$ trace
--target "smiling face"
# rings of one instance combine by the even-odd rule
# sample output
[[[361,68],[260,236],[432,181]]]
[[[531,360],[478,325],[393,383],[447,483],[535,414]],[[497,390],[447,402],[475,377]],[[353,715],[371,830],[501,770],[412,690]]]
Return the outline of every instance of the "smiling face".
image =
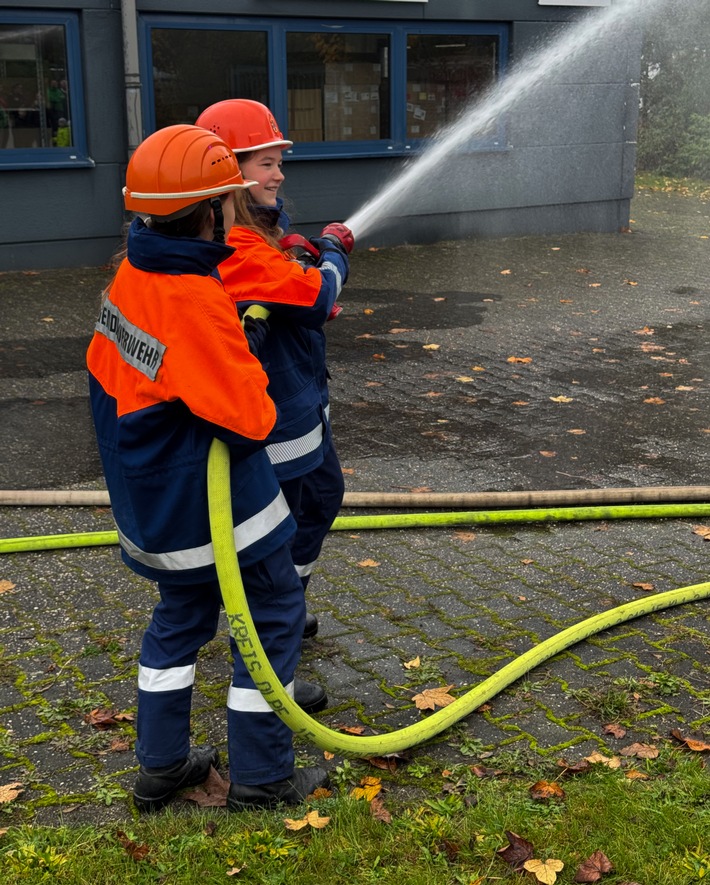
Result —
[[[254,152],[245,159],[238,156],[240,166],[244,179],[254,180],[258,183],[250,188],[249,192],[257,205],[275,206],[279,189],[285,177],[281,171],[282,161],[282,149],[269,147]]]

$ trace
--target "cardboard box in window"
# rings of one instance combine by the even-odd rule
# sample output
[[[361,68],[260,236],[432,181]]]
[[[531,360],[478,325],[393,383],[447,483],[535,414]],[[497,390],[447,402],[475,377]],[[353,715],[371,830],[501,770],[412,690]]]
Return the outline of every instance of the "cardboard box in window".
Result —
[[[323,118],[323,91],[319,89],[293,89],[288,91],[288,123],[289,131],[300,130],[321,130],[321,138],[312,140],[322,140]]]
[[[407,87],[406,115],[408,136],[418,138],[431,136],[445,123],[447,107],[446,98],[446,85],[438,83],[421,83],[408,82]]]
[[[343,63],[326,63],[325,68],[325,81],[326,87],[330,85],[349,85],[352,89],[363,84],[376,84],[375,89],[379,87],[382,75],[382,68],[379,63],[361,62],[347,62]]]

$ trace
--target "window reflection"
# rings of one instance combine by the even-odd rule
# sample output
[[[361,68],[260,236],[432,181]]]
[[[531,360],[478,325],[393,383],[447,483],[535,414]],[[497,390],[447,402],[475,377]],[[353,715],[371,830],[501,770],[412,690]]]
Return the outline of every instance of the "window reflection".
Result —
[[[293,142],[356,141],[385,139],[390,137],[389,73],[388,66],[389,40],[388,35],[347,33],[330,34],[291,32],[287,36],[288,136]]]
[[[156,28],[151,33],[156,122],[157,128],[179,123],[193,123],[202,111],[212,103],[231,98],[246,98],[268,104],[267,34],[260,31],[225,31],[221,30]]]
[[[59,25],[4,25],[0,26],[0,149],[21,149],[63,147],[72,147],[70,88],[67,69],[65,28]]]
[[[494,36],[480,36],[457,34],[448,36],[439,34],[417,35],[411,34],[407,41],[407,136],[412,139],[432,136],[442,126],[454,121],[461,111],[484,92],[495,81],[498,65],[498,38]]]

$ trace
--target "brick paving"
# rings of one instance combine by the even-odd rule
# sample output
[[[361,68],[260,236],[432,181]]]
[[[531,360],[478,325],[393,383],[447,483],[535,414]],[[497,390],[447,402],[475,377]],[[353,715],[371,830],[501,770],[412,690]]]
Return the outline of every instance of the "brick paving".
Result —
[[[708,418],[710,206],[692,198],[641,191],[633,203],[633,233],[526,237],[356,252],[340,318],[329,329],[334,428],[349,491],[479,491],[706,484],[710,439]],[[332,532],[309,589],[309,606],[321,620],[318,638],[305,644],[301,674],[327,685],[331,706],[320,717],[325,723],[388,731],[420,720],[411,698],[418,690],[451,684],[459,695],[541,641],[593,614],[649,594],[707,581],[710,546],[692,529],[709,517]],[[7,819],[47,823],[120,820],[133,813],[129,796],[135,772],[132,724],[99,732],[83,720],[97,706],[130,713],[135,706],[135,673],[141,635],[155,597],[153,587],[121,566],[115,547],[3,555],[0,580],[15,586],[4,593],[0,629],[0,761],[3,783],[22,782],[26,790]],[[710,737],[710,633],[706,601],[657,612],[595,635],[540,665],[450,731],[412,753],[442,765],[505,753],[544,759],[578,759],[595,749],[613,751],[630,742],[667,740],[672,728],[694,737]],[[102,488],[102,481],[89,421],[82,361],[105,269],[0,275],[3,322],[0,338],[0,486],[7,488]],[[223,709],[230,670],[224,625],[200,659],[193,717],[195,739],[226,743]],[[107,508],[1,508],[0,531],[4,537],[112,529]],[[623,742],[601,732],[604,723],[619,720],[629,728]],[[419,655],[419,669],[403,666]],[[301,754],[320,755],[303,744]]]

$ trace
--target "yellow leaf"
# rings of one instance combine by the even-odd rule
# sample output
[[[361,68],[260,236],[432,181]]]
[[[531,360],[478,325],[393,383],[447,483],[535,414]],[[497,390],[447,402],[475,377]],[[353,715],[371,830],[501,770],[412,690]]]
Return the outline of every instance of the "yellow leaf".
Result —
[[[627,279],[626,280],[625,278],[624,283],[631,286],[637,286],[638,284],[638,282]]]
[[[655,586],[651,583],[645,582],[635,582],[632,586],[645,591],[653,591]]]
[[[358,565],[362,567],[376,567],[380,565],[380,563],[371,559],[367,559],[358,563]]]
[[[525,357],[509,356],[506,361],[509,363],[516,363],[527,364],[532,362],[532,357]]]
[[[649,775],[636,769],[633,769],[626,772],[625,777],[628,779],[637,779],[644,780],[651,779]]]
[[[372,309],[367,308],[363,311],[365,315],[370,315],[374,314],[374,310]]]
[[[474,379],[470,377],[466,376],[460,376],[455,378],[456,381],[463,383],[468,383],[473,381]]]
[[[328,816],[321,816],[317,810],[313,810],[307,813],[306,818],[308,825],[316,829],[322,829],[329,823],[331,818]]]
[[[404,663],[405,669],[415,669],[420,667],[420,657],[418,656],[413,659],[409,661]]]
[[[478,366],[475,366],[471,367],[472,371],[478,372],[482,372],[486,371],[485,368],[477,365]]]
[[[665,400],[659,397],[651,397],[644,399],[643,403],[650,404],[664,404]]]
[[[639,335],[651,335],[655,334],[655,330],[647,326],[642,327],[644,328],[638,330],[634,330],[633,333]]]
[[[573,429],[569,429],[567,432],[571,434],[578,435],[583,435],[587,433],[584,429],[574,428]]]
[[[518,406],[525,406],[529,405],[529,401],[514,401],[511,405]]]
[[[426,689],[418,694],[413,696],[413,700],[418,709],[430,709],[434,710],[436,706],[443,707],[447,706],[456,699],[448,692],[454,687],[454,683],[447,686],[434,689]]]
[[[428,344],[423,346],[423,349],[432,350],[436,350],[440,348],[440,344]]]
[[[503,275],[509,275],[513,272],[509,269],[505,269],[500,272],[502,276]]]
[[[15,589],[15,585],[8,580],[0,580],[0,594],[8,592]]]
[[[706,540],[710,540],[710,526],[698,525],[693,528],[693,533],[698,535],[702,537]]]
[[[323,752],[323,755],[326,760],[331,760],[333,759],[335,754],[327,750]]]
[[[550,859],[543,861],[534,859],[526,861],[523,865],[526,870],[533,873],[536,876],[537,880],[545,885],[553,885],[557,878],[556,874],[564,868],[564,863],[556,859]]]
[[[354,799],[364,799],[369,802],[379,794],[382,788],[381,779],[369,776],[361,778],[361,786],[353,788],[350,794]]]
[[[569,403],[573,401],[573,398],[562,395],[555,397],[550,397],[550,401],[561,403]]]
[[[288,818],[284,819],[284,821],[286,828],[293,831],[297,831],[307,826],[308,825],[308,821],[306,817],[298,820]]]
[[[0,786],[0,804],[5,804],[12,801],[24,792],[24,786],[19,782],[15,782]]]
[[[598,283],[593,283],[589,284],[589,287],[596,288],[601,287],[601,283],[600,283],[596,282]]]
[[[540,453],[543,457],[555,457],[557,453],[555,451],[545,450],[541,450]]]
[[[584,758],[589,762],[593,764],[602,764],[612,769],[616,769],[620,767],[621,761],[618,757],[607,757],[596,751],[589,756]]]

